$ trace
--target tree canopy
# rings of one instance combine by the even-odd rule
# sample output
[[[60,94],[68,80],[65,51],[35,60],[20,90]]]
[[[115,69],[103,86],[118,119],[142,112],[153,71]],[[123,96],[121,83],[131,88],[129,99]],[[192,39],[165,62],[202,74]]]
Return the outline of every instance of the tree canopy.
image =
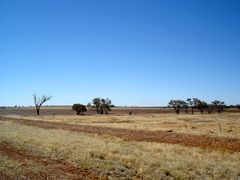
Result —
[[[111,107],[115,106],[113,105],[111,100],[107,98],[106,99],[102,98],[97,97],[99,98],[94,98],[91,103],[88,104],[89,107],[91,107],[91,109],[95,111],[99,114],[108,114],[109,111],[111,111]]]

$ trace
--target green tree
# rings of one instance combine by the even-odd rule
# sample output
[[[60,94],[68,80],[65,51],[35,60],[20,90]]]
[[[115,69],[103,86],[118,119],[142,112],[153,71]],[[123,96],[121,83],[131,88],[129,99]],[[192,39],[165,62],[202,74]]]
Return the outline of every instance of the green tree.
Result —
[[[208,108],[208,104],[204,101],[200,100],[196,98],[193,98],[194,106],[194,108],[199,109],[202,114],[206,108],[207,110]]]
[[[210,105],[209,103],[208,108],[207,110],[209,114],[213,112],[215,108],[211,103]]]
[[[192,114],[194,114],[194,100],[190,98],[189,97],[186,101],[188,102],[188,105],[191,109]]]
[[[177,114],[179,114],[181,110],[182,109],[186,109],[187,103],[185,101],[179,100],[172,100],[169,102],[169,106],[173,107],[175,110]]]
[[[80,104],[75,104],[72,106],[72,110],[76,111],[77,115],[80,115],[82,113],[87,112],[87,109],[84,105]]]
[[[212,102],[212,106],[213,106],[215,110],[217,110],[218,113],[220,113],[224,111],[225,106],[226,106],[224,102],[217,100],[216,100]]]
[[[189,106],[187,102],[183,101],[182,102],[182,109],[184,109],[186,113],[187,114],[188,114]]]
[[[101,98],[94,98],[91,103],[87,104],[91,107],[91,109],[95,111],[99,114],[108,114],[109,111],[111,111],[111,109],[114,105],[112,103],[110,99],[106,98],[107,99]]]

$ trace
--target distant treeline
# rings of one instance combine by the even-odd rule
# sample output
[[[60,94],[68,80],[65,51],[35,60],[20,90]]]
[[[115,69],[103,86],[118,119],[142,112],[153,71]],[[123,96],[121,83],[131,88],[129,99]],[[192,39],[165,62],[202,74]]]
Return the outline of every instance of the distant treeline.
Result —
[[[205,111],[209,113],[216,112],[220,113],[224,111],[225,108],[240,108],[240,105],[233,105],[227,106],[225,103],[225,102],[217,100],[211,101],[213,102],[209,104],[204,101],[197,98],[188,98],[186,101],[182,100],[171,100],[169,103],[168,107],[173,107],[178,115],[181,111],[184,111],[185,113],[189,113],[190,110],[193,115],[195,110],[199,110],[202,113],[206,112]]]
[[[224,109],[228,108],[236,108],[240,109],[240,104],[234,105],[226,105],[225,102],[217,100],[212,101],[212,103],[207,103],[204,101],[197,98],[189,98],[186,100],[171,100],[168,105],[169,106],[161,107],[152,106],[154,107],[146,106],[148,107],[138,106],[116,106],[119,108],[151,108],[173,108],[177,114],[178,114],[182,111],[186,113],[190,113],[194,114],[195,111],[199,111],[202,113],[206,112],[209,113],[217,112],[220,113],[224,111]],[[111,100],[107,98],[106,99],[102,98],[94,98],[91,102],[86,105],[84,105],[79,103],[75,104],[72,106],[72,110],[76,111],[77,115],[84,113],[89,109],[99,114],[108,114],[112,107],[117,107],[113,105]],[[36,109],[37,115],[40,115],[40,109],[41,107],[44,103],[52,98],[51,96],[47,96],[43,95],[44,96],[38,97],[35,93],[33,96]],[[24,106],[20,106],[14,105],[16,106],[0,106],[0,110],[16,108],[20,109],[21,108],[25,108]],[[129,110],[129,114],[131,115],[133,111]]]
[[[240,109],[240,104],[236,104],[238,105],[228,105],[224,107],[227,108],[229,109],[232,108],[236,108]]]
[[[169,108],[173,108],[169,106],[169,105],[167,106],[113,106],[116,108],[143,108],[148,109],[155,108],[153,109],[161,108],[165,109]],[[14,105],[16,106],[0,106],[0,109],[3,109],[1,110],[5,109],[20,108],[24,108],[35,107],[33,106],[20,106]],[[232,108],[236,108],[240,109],[240,104],[236,104],[238,105],[226,105],[225,108],[228,109]],[[72,105],[47,105],[44,107],[65,107],[70,106]]]

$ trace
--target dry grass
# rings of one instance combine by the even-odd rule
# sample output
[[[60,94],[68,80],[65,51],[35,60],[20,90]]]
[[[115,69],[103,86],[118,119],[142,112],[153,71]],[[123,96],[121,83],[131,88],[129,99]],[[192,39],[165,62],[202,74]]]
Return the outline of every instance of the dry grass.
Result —
[[[0,166],[0,173],[1,173],[8,177],[12,179],[17,179],[16,176],[19,179],[26,179],[26,176],[33,178],[37,176],[39,177],[37,178],[41,177],[40,175],[49,173],[48,172],[51,167],[47,167],[41,164],[31,161],[25,160],[24,162],[12,158],[4,154],[3,153],[2,155],[0,151],[0,159],[1,159]]]
[[[211,114],[196,114],[194,115],[188,114],[190,115],[162,114],[157,114],[135,115],[131,116],[125,115],[93,115],[77,116],[73,115],[65,116],[34,116],[27,116],[15,115],[14,118],[20,118],[40,120],[58,122],[62,122],[72,124],[76,124],[98,126],[111,127],[116,128],[135,129],[151,131],[156,131],[160,130],[164,131],[169,130],[173,130],[174,132],[206,135],[229,137],[240,138],[240,113],[233,113]],[[220,132],[219,124],[221,126],[222,132]]]
[[[60,179],[62,180],[67,179],[65,180],[72,179],[77,179],[75,178],[77,177],[70,173],[62,172],[58,167],[51,164],[49,165],[36,162],[32,160],[26,159],[19,159],[13,158],[10,156],[3,154],[0,151],[0,160],[1,158],[0,167],[0,179],[30,179],[37,180],[56,179]]]
[[[71,132],[69,131],[43,129],[7,121],[5,122],[0,122],[0,141],[7,141],[17,148],[28,150],[33,154],[45,156],[63,160],[85,167],[89,168],[101,175],[109,176],[110,179],[126,179],[130,178],[157,179],[165,178],[170,179],[236,179],[240,178],[240,153],[231,153],[216,151],[212,151],[195,148],[189,148],[178,145],[136,142],[130,142],[109,136],[100,136],[89,134]],[[88,117],[76,117],[79,119]],[[8,161],[4,160],[1,164]],[[10,162],[11,165],[16,162]]]
[[[5,174],[6,174],[11,177],[15,177],[19,175],[19,174],[23,174],[23,172],[26,172],[32,165],[36,168],[37,167],[34,163],[34,166],[31,162],[25,163],[25,164],[24,168],[20,168],[22,165],[22,163],[7,156],[0,153],[0,157],[1,161],[0,166],[0,172],[1,172]]]

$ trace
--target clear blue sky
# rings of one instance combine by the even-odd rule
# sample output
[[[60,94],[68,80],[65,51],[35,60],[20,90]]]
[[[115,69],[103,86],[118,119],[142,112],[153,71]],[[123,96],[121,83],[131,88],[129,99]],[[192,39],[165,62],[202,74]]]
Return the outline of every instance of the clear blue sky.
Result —
[[[240,102],[240,0],[226,0],[109,0],[0,0],[0,74],[1,78],[0,91],[0,105],[32,105],[32,93],[52,95],[53,99],[47,104],[72,104],[76,102],[86,103],[95,97],[109,97],[115,105],[140,105],[153,106],[166,105],[170,99],[185,99],[189,97],[197,97],[208,102],[215,99],[223,100],[228,104],[236,104]]]

